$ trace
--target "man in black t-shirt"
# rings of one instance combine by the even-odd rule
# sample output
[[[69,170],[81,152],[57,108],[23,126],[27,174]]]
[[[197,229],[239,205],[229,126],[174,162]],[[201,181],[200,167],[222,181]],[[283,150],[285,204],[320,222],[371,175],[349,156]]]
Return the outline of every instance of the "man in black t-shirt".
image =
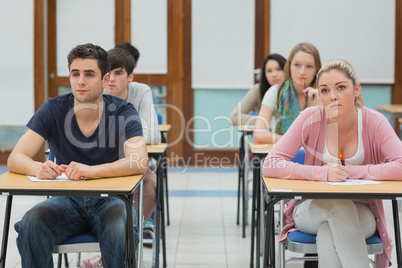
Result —
[[[72,180],[79,180],[83,178],[113,177],[145,173],[147,166],[147,151],[138,114],[133,106],[118,98],[103,95],[103,89],[110,81],[110,64],[107,52],[100,47],[92,44],[77,45],[68,55],[69,77],[73,93],[57,97],[45,103],[31,119],[27,125],[29,129],[18,142],[8,160],[8,169],[12,172],[35,176],[42,179],[54,179],[63,173]],[[52,249],[54,245],[83,232],[91,232],[99,239],[104,267],[124,267],[126,231],[126,209],[123,200],[111,197],[60,197],[47,199],[30,209],[14,227],[18,233],[17,244],[21,257],[22,267],[53,267]],[[54,161],[42,163],[32,160],[46,141],[48,142]]]

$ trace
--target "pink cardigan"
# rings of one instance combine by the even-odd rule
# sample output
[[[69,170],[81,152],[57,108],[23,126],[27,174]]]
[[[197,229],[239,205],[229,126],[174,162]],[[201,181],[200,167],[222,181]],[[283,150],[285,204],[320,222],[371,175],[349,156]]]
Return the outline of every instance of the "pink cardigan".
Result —
[[[327,116],[323,106],[315,106],[306,109],[299,115],[285,134],[278,142],[264,161],[263,170],[263,176],[294,179],[327,181],[328,166],[322,166],[322,156],[325,144]],[[364,151],[364,165],[355,166],[349,165],[351,179],[398,180],[402,180],[402,143],[387,120],[382,114],[368,108],[362,107],[363,128],[362,132]],[[391,263],[392,239],[388,236],[382,200],[368,200],[371,209],[377,220],[377,231],[383,243],[384,250],[382,254],[377,255],[376,267],[389,267]],[[284,214],[285,220],[285,226],[280,235],[280,243],[286,242],[288,232],[297,230],[293,217],[293,210],[296,200],[292,200],[286,206]],[[302,146],[306,150],[305,165],[301,165],[290,161]]]

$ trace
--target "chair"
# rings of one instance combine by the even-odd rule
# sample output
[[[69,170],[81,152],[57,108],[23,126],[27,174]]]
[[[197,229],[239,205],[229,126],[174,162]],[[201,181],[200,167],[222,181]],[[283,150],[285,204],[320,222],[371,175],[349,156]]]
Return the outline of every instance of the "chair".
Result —
[[[285,259],[285,249],[286,249],[292,252],[308,254],[312,254],[317,253],[316,235],[306,234],[299,231],[293,231],[288,234],[288,239],[285,244],[280,246],[280,261],[281,267],[285,267],[285,263],[296,260],[318,260],[318,257],[313,256],[305,257],[292,257],[286,260]],[[383,245],[380,238],[374,234],[371,238],[366,239],[367,248],[369,254],[379,254],[383,252]],[[370,261],[375,268],[374,261],[370,259]],[[284,202],[281,200],[281,208],[282,206]]]
[[[300,231],[294,231],[289,233],[288,234],[288,240],[283,244],[279,243],[279,248],[278,255],[280,266],[281,268],[285,267],[285,264],[290,261],[301,260],[318,261],[318,256],[308,256],[292,257],[286,260],[285,257],[285,251],[286,249],[292,252],[308,254],[317,254],[316,235],[306,234]],[[383,252],[383,245],[380,238],[374,234],[371,238],[366,239],[367,248],[369,254],[379,254]],[[295,157],[290,161],[297,163],[304,164],[305,152],[304,150],[299,150]],[[284,226],[284,221],[283,216],[284,212],[285,200],[281,200],[280,203],[279,215],[281,215],[279,225],[281,231]],[[374,268],[375,266],[374,261],[370,260]]]
[[[65,263],[65,267],[69,267],[67,256],[67,253],[78,253],[78,256],[76,264],[77,267],[80,267],[81,252],[100,252],[100,247],[97,238],[91,233],[83,233],[85,234],[80,234],[71,238],[70,238],[59,244],[54,246],[53,253],[58,254],[58,268],[61,268],[62,262],[62,255],[64,254]]]

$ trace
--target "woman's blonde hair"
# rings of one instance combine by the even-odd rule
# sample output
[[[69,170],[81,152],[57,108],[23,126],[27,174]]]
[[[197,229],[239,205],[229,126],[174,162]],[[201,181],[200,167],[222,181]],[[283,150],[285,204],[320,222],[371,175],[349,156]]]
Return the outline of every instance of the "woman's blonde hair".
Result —
[[[344,73],[352,82],[355,87],[359,83],[359,79],[354,69],[350,63],[343,59],[331,59],[324,63],[324,64],[321,68],[317,74],[317,78],[316,80],[318,85],[318,83],[319,79],[322,74],[328,72],[332,70],[338,70]],[[359,108],[363,106],[363,99],[360,91],[359,96],[355,97],[355,106]]]
[[[294,55],[298,52],[301,51],[312,55],[314,59],[316,70],[320,70],[321,66],[321,62],[319,53],[316,47],[310,43],[304,42],[305,43],[300,43],[295,46],[290,53],[290,54],[284,68],[284,71],[287,78],[288,79],[293,82],[295,81],[292,81],[290,67],[293,60]],[[315,77],[311,83],[311,86],[315,88],[316,86],[317,79]]]

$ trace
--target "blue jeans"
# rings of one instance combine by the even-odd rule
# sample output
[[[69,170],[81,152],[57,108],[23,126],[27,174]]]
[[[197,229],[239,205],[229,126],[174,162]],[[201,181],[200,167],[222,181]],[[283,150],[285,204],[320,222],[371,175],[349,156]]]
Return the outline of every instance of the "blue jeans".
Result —
[[[125,266],[125,254],[126,250],[125,246],[126,236],[126,207],[124,202],[118,198],[110,197],[61,197],[52,197],[38,204],[31,209],[23,216],[22,220],[15,224],[15,229],[18,233],[17,244],[21,257],[22,267],[28,267],[49,268],[53,267],[53,263],[52,252],[54,245],[60,243],[73,236],[83,233],[92,232],[99,240],[103,264],[105,268],[110,267],[116,268]],[[133,207],[133,217],[135,233],[135,241],[137,246],[138,240],[138,229],[136,226],[136,215],[134,205]]]

